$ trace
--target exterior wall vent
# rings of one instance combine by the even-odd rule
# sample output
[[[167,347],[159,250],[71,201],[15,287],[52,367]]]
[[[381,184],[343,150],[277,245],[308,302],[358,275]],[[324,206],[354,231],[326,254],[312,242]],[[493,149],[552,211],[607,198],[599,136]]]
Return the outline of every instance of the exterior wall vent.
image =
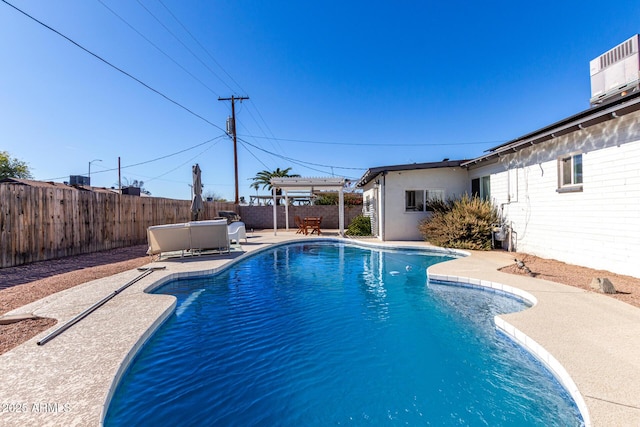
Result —
[[[639,90],[640,74],[639,35],[637,34],[591,61],[590,62],[591,90],[591,97],[590,102],[592,106],[601,104]]]

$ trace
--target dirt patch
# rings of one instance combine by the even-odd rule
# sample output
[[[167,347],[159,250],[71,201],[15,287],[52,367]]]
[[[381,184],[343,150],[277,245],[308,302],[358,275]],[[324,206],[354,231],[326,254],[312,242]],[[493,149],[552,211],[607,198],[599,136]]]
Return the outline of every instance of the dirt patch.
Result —
[[[607,278],[612,282],[618,293],[607,295],[640,308],[640,278],[622,275],[603,270],[599,270],[568,264],[554,260],[541,258],[531,255],[526,254],[514,253],[514,264],[508,266],[499,270],[512,274],[525,275],[581,288],[586,290],[593,291],[590,285],[591,281],[595,278]],[[524,265],[520,267],[516,264],[515,259],[521,261]]]
[[[145,255],[147,248],[146,244],[131,247],[35,263],[17,267],[6,268],[1,270],[0,289],[0,315],[60,291],[94,280],[137,268],[150,262],[149,257]],[[6,325],[0,325],[0,355],[54,325],[57,321],[53,319],[38,319],[23,321]]]
[[[19,345],[35,336],[39,333],[49,328],[57,323],[56,319],[44,318],[38,319],[30,319],[6,325],[0,325],[0,354],[1,354]]]

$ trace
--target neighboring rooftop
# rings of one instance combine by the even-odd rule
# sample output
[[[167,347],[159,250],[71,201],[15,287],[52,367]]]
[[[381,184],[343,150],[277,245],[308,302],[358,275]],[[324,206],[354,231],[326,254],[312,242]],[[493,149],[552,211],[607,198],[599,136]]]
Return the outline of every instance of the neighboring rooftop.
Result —
[[[368,169],[358,181],[356,185],[357,187],[361,187],[365,185],[381,173],[385,172],[430,169],[443,168],[458,167],[469,160],[454,160],[444,159],[443,161],[437,162],[417,163],[398,165],[376,167]]]

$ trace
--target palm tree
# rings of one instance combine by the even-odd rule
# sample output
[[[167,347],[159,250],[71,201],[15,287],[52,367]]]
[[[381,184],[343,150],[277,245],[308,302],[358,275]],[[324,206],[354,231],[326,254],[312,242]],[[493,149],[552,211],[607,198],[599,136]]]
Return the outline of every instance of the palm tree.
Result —
[[[263,170],[257,173],[255,177],[251,178],[253,181],[251,187],[257,190],[261,185],[263,189],[267,188],[271,191],[272,187],[270,180],[276,177],[301,177],[297,174],[289,174],[289,172],[292,168],[290,167],[282,170],[278,168],[274,171]]]
[[[263,190],[264,189],[272,190],[271,179],[277,177],[300,177],[300,174],[290,174],[291,167],[282,170],[279,168],[273,171],[264,170],[259,172],[252,178],[253,182],[250,186],[257,191],[261,185]],[[281,190],[276,190],[276,195],[281,195]]]

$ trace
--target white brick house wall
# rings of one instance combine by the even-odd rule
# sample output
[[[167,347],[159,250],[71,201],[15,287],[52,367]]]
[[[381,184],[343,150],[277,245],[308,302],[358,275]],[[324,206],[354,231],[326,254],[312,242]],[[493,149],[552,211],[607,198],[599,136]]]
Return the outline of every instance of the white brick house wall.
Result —
[[[501,207],[505,218],[514,230],[512,243],[517,251],[574,264],[640,277],[640,111],[596,125],[499,157],[494,163],[470,167],[469,179],[490,175],[491,197],[496,205]],[[569,153],[582,153],[583,171],[583,186],[581,192],[558,193],[558,158]]]

